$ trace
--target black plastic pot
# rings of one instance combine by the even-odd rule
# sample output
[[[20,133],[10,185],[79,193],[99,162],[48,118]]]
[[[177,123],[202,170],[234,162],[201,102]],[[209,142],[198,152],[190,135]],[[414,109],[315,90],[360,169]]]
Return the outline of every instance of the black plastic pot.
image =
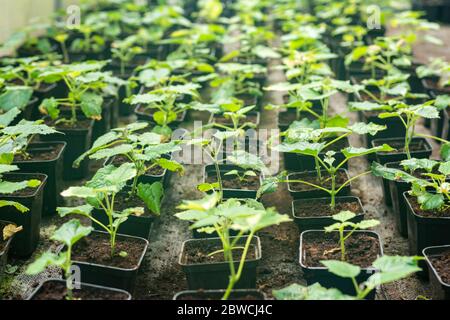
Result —
[[[127,269],[85,262],[73,261],[73,264],[80,268],[81,280],[82,283],[87,283],[121,289],[133,293],[136,282],[136,278],[148,248],[149,243],[147,239],[123,235],[117,235],[117,239],[135,239],[145,243],[145,248],[143,251],[137,266],[131,269]],[[103,234],[104,236],[109,238],[109,234],[104,232],[94,231],[90,234]]]
[[[63,156],[66,146],[66,142],[35,142],[30,144],[27,150],[30,153],[37,152],[59,147],[61,148],[58,154],[54,159],[48,160],[32,161],[34,160],[16,161],[13,164],[18,166],[22,172],[33,173],[41,173],[47,175],[47,181],[44,192],[42,215],[47,216],[55,214],[57,206],[62,203],[62,198],[60,194],[63,190],[63,183],[62,179],[63,175]]]
[[[179,263],[186,275],[189,290],[209,290],[226,289],[229,283],[230,270],[228,262],[195,264],[187,264],[185,261],[186,248],[193,243],[204,243],[217,244],[221,247],[221,242],[219,238],[210,238],[206,239],[188,240],[183,243],[179,259]],[[252,240],[256,255],[256,259],[252,260],[246,260],[240,281],[235,285],[235,289],[252,289],[256,288],[257,272],[257,267],[261,258],[261,245],[259,237],[255,236]],[[243,237],[238,241],[237,245],[244,245],[248,237]],[[237,269],[239,265],[239,261],[235,261],[235,266]]]
[[[377,152],[376,155],[376,161],[383,165],[387,163],[395,162],[399,162],[408,158],[406,152]],[[423,150],[411,151],[411,157],[420,159],[423,158],[429,158],[432,153],[432,147],[428,141],[423,138],[419,138],[415,137],[412,142],[421,142],[423,146]],[[404,138],[386,138],[382,139],[376,139],[372,141],[372,147],[381,146],[379,145],[387,144],[392,146],[393,143],[402,143],[404,140]],[[392,203],[391,192],[389,188],[389,180],[386,179],[382,179],[383,184],[382,184],[384,195],[385,204],[391,207]]]
[[[403,194],[407,208],[407,215],[408,235],[409,251],[411,255],[420,255],[425,247],[445,245],[450,244],[450,217],[425,217],[417,215],[414,211],[409,200],[409,196],[407,192]]]
[[[450,245],[440,246],[428,247],[423,250],[423,255],[427,262],[430,282],[433,294],[433,300],[450,300],[450,284],[443,281],[436,269],[435,269],[431,260],[432,257],[440,256],[442,253],[450,251]]]
[[[346,294],[353,295],[357,295],[351,279],[340,277],[329,272],[325,266],[321,267],[308,267],[305,263],[303,253],[303,244],[308,236],[315,233],[321,233],[325,234],[325,232],[320,230],[309,230],[300,234],[300,251],[299,255],[300,257],[299,262],[303,272],[303,274],[308,286],[317,283],[327,288],[335,288]],[[367,280],[370,276],[376,272],[375,268],[370,267],[368,268],[361,268],[361,272],[356,279],[359,284]],[[354,232],[367,234],[376,239],[380,242],[380,255],[383,255],[383,247],[378,233],[370,231],[362,231],[358,230]],[[374,300],[376,293],[374,289],[366,298],[368,300]]]
[[[83,128],[72,128],[74,129],[60,128],[57,125],[55,129],[64,134],[42,136],[42,140],[47,141],[64,140],[67,144],[64,154],[64,165],[63,176],[64,180],[79,180],[85,178],[89,172],[89,160],[87,159],[82,161],[79,168],[73,168],[73,162],[81,155],[91,148],[92,130],[94,122],[93,119],[90,123],[89,127]]]
[[[255,199],[257,195],[257,190],[233,189],[228,189],[224,188],[223,193],[223,198],[233,198],[242,199],[251,198]],[[213,176],[216,177],[216,170],[214,165],[208,165],[204,167],[203,182],[206,183],[209,176]],[[241,174],[244,170],[239,167],[234,165],[220,165],[219,170],[223,179],[224,174],[232,170],[238,170]],[[260,185],[262,185],[263,179],[263,175],[259,172],[260,180]]]
[[[6,267],[8,254],[11,244],[13,240],[14,236],[7,240],[4,246],[0,252],[0,282],[2,281],[4,268]],[[0,235],[4,234],[3,233],[3,228],[13,223],[5,221],[0,220]],[[3,236],[2,239],[3,241]]]
[[[131,215],[125,222],[120,225],[118,233],[121,234],[136,237],[138,237],[149,240],[151,230],[155,217],[149,215],[143,216],[137,216]],[[93,212],[93,217],[105,225],[109,224],[108,218],[103,210],[95,209]],[[94,229],[100,231],[105,231],[99,225],[94,223],[93,225]]]
[[[185,291],[177,293],[172,300],[180,301],[187,300],[205,300],[216,301],[221,300],[226,290],[207,290],[205,291]],[[241,289],[239,290],[232,290],[229,300],[254,300],[259,301],[266,300],[264,293],[258,290],[249,290]]]
[[[403,181],[388,181],[390,194],[390,197],[392,201],[392,212],[393,212],[397,228],[401,236],[408,237],[407,218],[407,206],[403,194],[411,189],[411,184]],[[389,167],[394,167],[398,168],[398,162],[396,163],[391,163],[385,164]]]
[[[310,171],[315,170],[316,166],[314,157],[300,154],[292,152],[283,152],[284,158],[285,169],[291,171],[295,171],[299,172],[304,171]],[[328,151],[332,150],[336,152],[333,157],[335,158],[335,163],[338,164],[345,160],[345,156],[343,154],[340,150],[344,148],[349,146],[348,138],[340,140],[344,144],[342,148],[340,147],[335,150],[332,148],[328,148],[318,155],[324,160],[325,155]],[[341,167],[344,168],[348,168],[348,162]],[[326,139],[327,142],[331,141],[331,139]]]
[[[305,191],[296,191],[292,189],[292,185],[288,181],[288,190],[294,199],[304,199],[321,198],[330,197],[330,194],[322,190],[317,189],[313,189]],[[287,177],[287,180],[301,180],[305,176],[317,176],[317,171],[307,171],[303,172],[290,173]],[[349,196],[351,189],[351,182],[341,190],[338,195],[341,196]],[[339,172],[344,172],[347,178],[347,180],[350,179],[348,173],[346,169],[339,169]],[[328,175],[328,173],[322,170],[322,175]],[[336,189],[340,188],[336,185]]]
[[[12,242],[10,253],[15,256],[22,258],[28,257],[33,253],[37,246],[40,238],[40,225],[42,213],[44,189],[47,181],[47,176],[43,174],[34,174],[12,173],[4,175],[5,180],[12,181],[19,179],[19,181],[31,179],[38,179],[41,181],[41,185],[36,188],[32,194],[23,196],[7,195],[0,196],[1,200],[13,201],[18,202],[30,210],[26,213],[22,213],[13,207],[10,206],[2,208],[1,218],[23,227],[22,231],[16,234]]]
[[[93,289],[97,289],[103,291],[110,291],[118,293],[122,293],[124,297],[122,300],[131,300],[132,298],[131,294],[129,292],[122,290],[104,286],[100,286],[91,284],[84,283],[80,283],[81,289],[75,289],[74,292],[78,290],[82,290],[85,288]],[[65,280],[59,279],[48,279],[39,285],[31,294],[26,300],[33,300],[37,297],[47,284],[52,283],[60,283],[65,286],[66,284]],[[61,297],[61,300],[64,300],[64,297]]]
[[[295,204],[298,203],[317,203],[317,202],[329,204],[330,202],[330,198],[320,198],[310,199],[300,199],[292,201],[292,214],[295,222],[300,232],[311,230],[321,230],[328,226],[329,226],[336,222],[331,216],[316,217],[312,217],[298,216],[295,211]],[[342,197],[336,197],[336,203],[354,202],[358,202],[360,209],[358,212],[354,212],[357,214],[351,221],[357,223],[363,220],[365,213],[361,201],[358,197],[348,196]]]
[[[444,110],[439,113],[442,115],[442,121],[441,125],[442,125],[440,138],[441,137],[446,140],[450,140],[450,118],[449,114],[448,109]],[[439,131],[439,122],[437,125]]]

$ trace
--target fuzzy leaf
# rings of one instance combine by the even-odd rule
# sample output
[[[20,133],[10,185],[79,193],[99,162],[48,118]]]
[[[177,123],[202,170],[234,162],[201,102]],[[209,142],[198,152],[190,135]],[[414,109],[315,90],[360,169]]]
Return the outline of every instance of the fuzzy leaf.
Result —
[[[343,261],[329,260],[324,260],[320,262],[327,267],[329,272],[330,272],[340,277],[347,278],[353,278],[357,277],[360,273],[361,272],[361,268],[348,263]]]
[[[138,187],[137,194],[141,200],[143,200],[149,210],[153,213],[159,216],[161,212],[161,201],[164,195],[164,190],[163,186],[160,182],[156,182],[152,184],[139,184]]]

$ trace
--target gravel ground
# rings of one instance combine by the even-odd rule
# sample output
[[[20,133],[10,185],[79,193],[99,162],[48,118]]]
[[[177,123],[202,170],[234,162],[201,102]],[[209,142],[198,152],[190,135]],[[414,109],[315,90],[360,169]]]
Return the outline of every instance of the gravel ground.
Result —
[[[177,262],[182,242],[191,237],[187,223],[177,220],[174,216],[178,204],[184,199],[200,198],[201,194],[195,190],[195,185],[202,180],[202,167],[198,165],[187,165],[184,176],[172,176],[168,186],[160,220],[154,224],[150,239],[150,248],[138,279],[134,298],[139,299],[171,299],[175,293],[186,289],[186,281],[184,275]],[[295,282],[304,283],[298,260],[299,233],[294,223],[286,223],[280,226],[271,228],[260,233],[262,241],[263,258],[259,270],[258,287],[270,297],[272,289],[280,288]],[[352,185],[352,194],[361,198],[368,217],[379,219],[382,224],[375,230],[380,234],[386,254],[408,255],[407,240],[398,235],[390,209],[384,205],[380,179],[370,176],[365,176]],[[42,252],[55,246],[48,239],[53,230],[64,221],[54,217],[44,219],[41,232],[42,240],[36,253],[27,261],[10,259],[9,274],[0,285],[0,295],[5,299],[18,299],[26,297],[30,292],[42,279],[59,276],[58,270],[51,270],[37,277],[29,277],[23,274],[26,265]],[[430,296],[429,284],[414,276],[384,287],[378,290],[377,299],[400,300],[407,300]],[[441,31],[433,33],[446,42],[445,46],[438,48],[425,44],[416,45],[415,52],[417,59],[424,62],[431,56],[445,56],[450,59],[449,41],[450,37],[450,27],[443,27]],[[266,206],[276,207],[280,213],[290,214],[292,201],[286,189],[283,185],[276,193],[264,197],[263,201]],[[261,128],[277,129],[277,112],[264,110],[261,119]],[[349,115],[354,122],[356,116],[347,112],[345,96],[334,96],[332,102],[334,112]],[[368,162],[364,159],[357,159],[350,162],[349,171],[351,176],[368,168]],[[272,61],[270,65],[269,83],[283,82],[283,74],[274,68],[280,61]],[[265,103],[282,103],[282,97],[278,92],[265,95]],[[191,128],[193,120],[205,119],[204,115],[193,112],[184,127]],[[351,145],[362,146],[359,137],[351,137]],[[135,119],[121,119],[126,123]],[[92,164],[93,171],[99,164]],[[421,126],[420,130],[427,130]]]

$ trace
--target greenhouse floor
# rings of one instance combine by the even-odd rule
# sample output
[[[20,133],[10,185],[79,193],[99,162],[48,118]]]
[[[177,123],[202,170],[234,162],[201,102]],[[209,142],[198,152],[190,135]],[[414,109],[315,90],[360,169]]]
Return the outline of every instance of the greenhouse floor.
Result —
[[[194,187],[202,179],[202,167],[198,165],[188,165],[184,176],[171,176],[161,217],[154,225],[150,239],[150,246],[137,283],[134,299],[172,299],[174,294],[187,288],[184,274],[178,264],[178,257],[182,242],[190,238],[188,224],[177,219],[174,215],[177,205],[184,199],[194,199],[202,196]],[[268,229],[260,233],[264,250],[263,259],[258,270],[259,274],[258,287],[270,297],[272,289],[280,288],[295,282],[304,283],[298,259],[299,233],[295,224],[292,222]],[[395,227],[392,215],[384,204],[380,180],[370,175],[358,180],[352,187],[353,194],[360,197],[369,218],[375,218],[381,221],[380,227],[375,229],[381,236],[384,246],[384,253],[392,255],[408,255],[408,247],[407,240],[401,237]],[[49,271],[37,278],[24,275],[23,271],[28,263],[52,245],[48,240],[49,236],[57,227],[54,223],[62,224],[61,218],[44,218],[42,232],[42,240],[38,249],[30,260],[9,260],[8,275],[1,285],[0,294],[5,299],[17,299],[26,298],[29,293],[24,290],[30,284],[29,291],[44,277],[59,277],[58,272]],[[413,276],[386,286],[377,291],[377,299],[404,300],[430,297],[429,285],[415,276]],[[427,62],[428,57],[445,57],[450,60],[450,27],[442,26],[440,31],[434,33],[446,43],[443,47],[421,44],[415,48],[416,58],[422,62]],[[263,200],[266,206],[275,206],[280,213],[290,214],[291,197],[283,185],[276,193],[265,196]],[[263,110],[260,128],[277,128],[275,111]],[[347,113],[345,97],[339,96],[332,100],[332,107],[336,113]],[[367,160],[357,159],[349,164],[350,177],[355,172],[359,172],[368,167]],[[269,82],[279,82],[284,73],[274,68],[280,61],[272,61],[270,71]],[[265,103],[281,103],[282,97],[278,92],[266,94]],[[362,145],[356,136],[351,145],[358,146]],[[190,121],[184,127],[189,128],[193,125]],[[135,119],[123,119],[125,123]]]

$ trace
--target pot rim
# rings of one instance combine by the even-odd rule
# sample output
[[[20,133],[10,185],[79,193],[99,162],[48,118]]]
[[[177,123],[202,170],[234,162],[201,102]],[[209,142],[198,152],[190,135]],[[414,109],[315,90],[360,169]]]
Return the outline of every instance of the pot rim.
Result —
[[[326,234],[324,230],[306,230],[308,231],[303,231],[300,235],[299,256],[299,263],[301,267],[306,269],[313,270],[328,270],[328,268],[324,267],[312,267],[306,266],[303,262],[303,254],[302,249],[303,245],[304,237],[307,233],[322,233]],[[383,244],[380,235],[376,231],[368,230],[356,230],[353,232],[358,233],[366,233],[374,235],[378,240],[380,245],[380,252],[378,253],[378,257],[380,257],[384,255],[383,248]],[[361,270],[365,270],[375,272],[377,269],[371,266],[366,268],[361,268]],[[333,231],[331,232],[338,233],[338,231],[337,231]]]
[[[403,196],[410,210],[409,210],[416,218],[417,219],[427,220],[429,221],[434,220],[432,221],[441,220],[450,220],[450,217],[425,217],[418,215],[412,207],[410,202],[409,201],[408,196],[409,196],[408,192],[410,191],[405,191],[403,194]]]
[[[219,265],[228,264],[226,261],[222,262],[208,263],[203,263],[187,264],[182,261],[185,251],[185,249],[188,243],[197,242],[210,242],[214,241],[220,243],[220,238],[216,237],[214,238],[194,239],[190,239],[183,242],[179,256],[178,263],[179,265],[184,267],[195,266],[215,266]],[[252,240],[252,244],[255,240],[255,244],[256,258],[254,259],[245,259],[246,263],[260,261],[262,258],[262,254],[261,241],[258,236],[254,235]],[[240,238],[245,239],[249,238],[249,235],[245,235]],[[238,237],[228,237],[231,239],[235,239]],[[237,260],[232,262],[238,263],[241,261]]]
[[[450,250],[450,245],[440,245],[438,246],[433,246],[427,247],[422,250],[422,253],[430,269],[431,270],[432,270],[434,274],[442,286],[446,287],[446,288],[450,289],[450,284],[443,281],[441,277],[431,262],[427,253],[427,251],[429,251],[435,249],[443,249],[445,248]]]
[[[63,146],[57,156],[56,155],[53,159],[47,160],[33,161],[35,160],[27,161],[14,161],[13,164],[17,164],[34,163],[48,163],[53,162],[61,158],[62,155],[67,145],[67,142],[61,141],[41,141],[37,142],[33,142],[28,145],[63,145]]]

